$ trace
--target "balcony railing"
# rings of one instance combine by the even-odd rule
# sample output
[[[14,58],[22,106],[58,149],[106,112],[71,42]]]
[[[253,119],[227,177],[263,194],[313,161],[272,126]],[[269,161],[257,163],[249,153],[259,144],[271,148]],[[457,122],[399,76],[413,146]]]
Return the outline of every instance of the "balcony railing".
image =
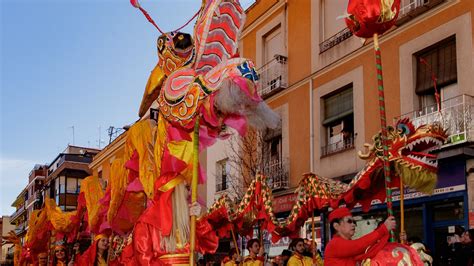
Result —
[[[274,59],[270,61],[263,66],[259,69],[257,71],[259,74],[258,94],[264,99],[269,97],[284,89],[288,87],[287,80],[288,75],[287,64],[287,57],[280,55],[275,55]]]
[[[287,160],[284,161],[276,159],[278,160],[271,160],[266,163],[263,171],[264,175],[268,177],[268,183],[269,187],[273,190],[280,189],[284,189],[289,187],[289,177],[288,164]]]
[[[446,0],[412,0],[405,4],[402,3],[400,9],[399,15],[396,24],[400,25],[425,12],[431,8],[445,1]]]
[[[70,162],[79,163],[89,164],[91,163],[93,159],[91,156],[87,156],[80,154],[62,154],[51,164],[54,165],[57,161],[57,166],[48,170],[48,175],[50,175],[58,168],[66,162]]]
[[[13,221],[15,220],[26,211],[25,207],[25,203],[24,203],[18,208],[17,209],[17,210],[11,215],[10,220]]]
[[[325,146],[321,147],[321,157],[323,157],[331,154],[340,152],[354,147],[354,138],[351,136],[343,138],[341,134],[341,140],[333,143],[331,143]]]
[[[337,45],[345,40],[349,38],[353,35],[349,28],[344,28],[344,29],[335,34],[319,44],[320,52],[321,53],[322,53]]]
[[[20,223],[15,229],[15,234],[18,235],[22,234],[26,229],[27,223],[27,221]]]
[[[441,109],[438,113],[437,105],[424,108],[418,111],[414,111],[401,116],[400,118],[410,118],[415,127],[425,124],[435,123],[436,122],[440,123],[447,132],[448,137],[447,142],[442,146],[444,147],[461,143],[474,141],[474,122],[473,118],[474,114],[474,97],[469,95],[460,95],[441,102]]]
[[[92,158],[81,155],[73,154],[65,154],[60,158],[59,165],[60,165],[65,162],[73,162],[86,163],[88,164],[92,162]]]

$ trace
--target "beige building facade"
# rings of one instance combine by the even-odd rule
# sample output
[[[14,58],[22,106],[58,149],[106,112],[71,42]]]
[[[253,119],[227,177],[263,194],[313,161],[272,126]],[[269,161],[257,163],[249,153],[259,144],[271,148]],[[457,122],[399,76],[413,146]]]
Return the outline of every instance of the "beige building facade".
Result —
[[[258,0],[246,10],[247,20],[239,44],[240,55],[255,61],[260,76],[259,93],[273,109],[282,114],[282,127],[276,132],[264,132],[263,144],[264,154],[263,169],[274,162],[288,175],[269,174],[270,182],[284,185],[274,187],[274,196],[286,206],[291,206],[291,194],[304,173],[309,171],[327,177],[348,182],[365,164],[356,154],[380,129],[375,59],[372,39],[362,39],[355,36],[347,29],[342,17],[346,14],[347,0]],[[419,236],[434,251],[439,250],[454,226],[474,227],[473,168],[474,115],[473,60],[473,18],[474,2],[467,0],[402,0],[399,18],[395,26],[380,38],[385,90],[387,121],[392,122],[401,117],[409,117],[415,125],[431,122],[440,122],[447,129],[448,140],[438,153],[439,163],[438,186],[431,198],[409,190],[407,196],[407,223],[412,225],[408,234]],[[216,173],[220,161],[225,159],[225,145],[208,150],[208,176]],[[355,212],[361,220],[370,223],[383,216],[383,207],[377,204],[369,214]],[[323,215],[319,230],[319,238],[323,244],[329,238]],[[436,77],[440,100],[440,109],[436,104],[432,75]],[[284,217],[288,210],[282,208],[277,216]],[[287,177],[286,182],[281,183],[281,176]]]

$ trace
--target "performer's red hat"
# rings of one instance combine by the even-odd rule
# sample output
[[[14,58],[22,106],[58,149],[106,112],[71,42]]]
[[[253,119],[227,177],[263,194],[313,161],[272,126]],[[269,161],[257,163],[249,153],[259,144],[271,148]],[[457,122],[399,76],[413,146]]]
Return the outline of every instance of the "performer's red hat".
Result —
[[[343,208],[339,208],[332,211],[329,215],[329,221],[330,223],[335,219],[339,219],[348,216],[352,216],[352,215],[349,209],[344,207]]]

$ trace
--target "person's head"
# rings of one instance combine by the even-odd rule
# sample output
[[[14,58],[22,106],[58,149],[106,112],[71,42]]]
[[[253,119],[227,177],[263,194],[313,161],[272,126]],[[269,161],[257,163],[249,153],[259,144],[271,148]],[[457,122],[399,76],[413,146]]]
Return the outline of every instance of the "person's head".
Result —
[[[459,236],[463,236],[462,235],[466,230],[465,231],[464,227],[457,225],[455,226],[455,230],[454,234]]]
[[[46,252],[43,252],[39,253],[37,257],[38,259],[38,265],[41,266],[46,266],[47,264],[48,254]]]
[[[251,255],[257,255],[260,249],[260,243],[258,239],[250,239],[247,244],[247,248],[249,251]]]
[[[234,259],[232,260],[236,260],[238,256],[237,251],[237,249],[236,248],[232,248],[232,250],[231,248],[228,255],[231,260]]]
[[[461,235],[461,243],[465,245],[471,244],[472,245],[474,237],[474,229],[470,229],[466,231]]]
[[[55,252],[55,257],[57,260],[58,261],[62,261],[66,260],[67,254],[66,255],[66,250],[65,246],[61,245],[56,245],[54,250]]]
[[[108,250],[109,246],[109,238],[107,235],[103,234],[97,234],[99,235],[95,236],[94,240],[97,241],[97,250],[99,253],[103,253],[104,251]]]
[[[354,234],[355,234],[355,230],[356,224],[349,209],[345,208],[338,208],[331,212],[329,216],[329,221],[331,228],[331,233],[336,234],[345,239],[351,239]]]
[[[304,241],[302,238],[296,238],[294,239],[293,239],[289,246],[289,249],[302,255],[305,250],[305,246]]]
[[[290,250],[286,249],[282,251],[281,256],[281,257],[283,261],[287,261],[292,255],[292,252]]]

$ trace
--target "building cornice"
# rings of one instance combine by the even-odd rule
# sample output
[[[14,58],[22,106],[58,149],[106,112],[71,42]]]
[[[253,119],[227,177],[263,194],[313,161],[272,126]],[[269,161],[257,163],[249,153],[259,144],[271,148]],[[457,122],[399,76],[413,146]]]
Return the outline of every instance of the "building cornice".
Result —
[[[243,29],[242,33],[240,35],[239,41],[242,40],[247,35],[254,30],[261,24],[270,17],[282,7],[286,5],[286,1],[280,0],[279,2],[275,4],[266,12],[265,13]]]

